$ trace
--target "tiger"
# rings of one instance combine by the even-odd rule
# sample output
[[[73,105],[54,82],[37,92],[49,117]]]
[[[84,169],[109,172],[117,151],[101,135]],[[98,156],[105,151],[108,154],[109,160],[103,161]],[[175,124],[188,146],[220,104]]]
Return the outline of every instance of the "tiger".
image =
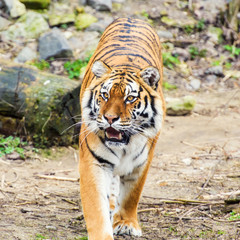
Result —
[[[80,91],[80,100],[82,119],[79,141],[79,155],[80,193],[82,208],[88,234],[88,240],[113,240],[115,235],[141,236],[142,232],[137,218],[137,208],[146,178],[153,156],[155,146],[161,130],[165,114],[165,104],[162,91],[163,70],[160,39],[151,26],[143,20],[131,18],[118,18],[107,27],[100,38],[99,43],[86,68]]]

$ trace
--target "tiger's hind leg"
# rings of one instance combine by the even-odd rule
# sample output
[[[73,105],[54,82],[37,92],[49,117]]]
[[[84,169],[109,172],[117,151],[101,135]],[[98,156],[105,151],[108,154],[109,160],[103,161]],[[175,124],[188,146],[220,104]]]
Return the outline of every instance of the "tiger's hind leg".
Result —
[[[115,235],[124,235],[141,236],[142,232],[138,222],[137,215],[137,208],[140,197],[146,177],[148,168],[148,164],[145,165],[134,170],[132,174],[125,176],[121,177],[120,182],[120,189],[119,202],[120,204],[119,209],[114,216],[113,227],[113,231]]]

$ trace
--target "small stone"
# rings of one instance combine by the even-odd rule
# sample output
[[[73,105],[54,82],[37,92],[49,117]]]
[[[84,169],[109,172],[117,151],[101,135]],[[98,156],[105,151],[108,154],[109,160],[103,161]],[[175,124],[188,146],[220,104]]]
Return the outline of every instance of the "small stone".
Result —
[[[190,114],[194,107],[196,103],[195,99],[191,96],[186,96],[183,98],[166,98],[167,111],[166,111],[168,115],[173,116],[181,116]]]
[[[214,85],[216,83],[217,77],[218,76],[214,75],[210,74],[212,75],[207,75],[205,79],[205,83],[210,86]]]
[[[192,162],[192,159],[190,158],[185,158],[181,160],[183,161],[182,162],[186,164],[188,166],[190,166]]]
[[[151,8],[153,9],[150,9],[149,13],[149,17],[152,19],[156,19],[161,17],[160,11],[156,8]]]
[[[223,71],[223,67],[221,66],[214,66],[212,67],[211,67],[206,70],[205,69],[205,74],[212,74],[218,76],[222,76],[220,77],[224,76]]]
[[[111,11],[112,9],[112,1],[110,0],[89,0],[87,1],[88,5],[89,5],[95,9],[99,11]]]
[[[10,15],[12,18],[16,18],[21,16],[25,14],[26,13],[26,9],[25,5],[18,0],[13,0],[13,4],[11,9],[10,10]]]
[[[190,81],[190,85],[191,87],[194,91],[199,90],[199,89],[201,85],[201,81],[198,79],[193,79]]]
[[[49,225],[50,226],[46,226],[46,229],[56,231],[57,229],[57,227]]]
[[[28,47],[24,47],[19,53],[17,57],[13,60],[16,62],[21,63],[25,63],[25,62],[33,60],[37,58],[37,53],[30,48]]]
[[[210,39],[209,40],[217,44],[217,43],[221,43],[223,39],[222,34],[223,36],[223,30],[221,28],[213,27],[215,26],[211,26],[208,28],[207,35]]]
[[[48,59],[52,57],[57,58],[69,57],[73,56],[73,52],[68,43],[66,39],[59,29],[55,28],[53,30],[47,33],[42,35],[39,39],[39,47],[40,59],[44,59],[44,60]]]
[[[12,153],[7,155],[7,159],[12,160],[14,160],[21,159],[21,155],[20,157],[19,153],[15,152]]]
[[[173,38],[173,34],[169,31],[163,31],[159,30],[158,32],[157,30],[157,33],[160,39],[162,38],[165,39],[172,39]]]
[[[188,50],[181,48],[174,48],[173,52],[172,50],[172,55],[174,56],[178,56],[180,60],[185,61],[189,60],[190,58],[190,54]]]
[[[176,26],[177,24],[177,22],[173,19],[171,19],[167,16],[163,16],[161,19],[162,22],[169,26]]]

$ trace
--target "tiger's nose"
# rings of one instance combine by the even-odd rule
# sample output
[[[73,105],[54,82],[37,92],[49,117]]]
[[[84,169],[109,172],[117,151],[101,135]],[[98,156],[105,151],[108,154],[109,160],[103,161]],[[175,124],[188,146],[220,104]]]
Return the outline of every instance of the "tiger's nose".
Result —
[[[110,125],[111,124],[118,120],[119,118],[119,116],[107,114],[105,114],[104,117],[107,121]]]

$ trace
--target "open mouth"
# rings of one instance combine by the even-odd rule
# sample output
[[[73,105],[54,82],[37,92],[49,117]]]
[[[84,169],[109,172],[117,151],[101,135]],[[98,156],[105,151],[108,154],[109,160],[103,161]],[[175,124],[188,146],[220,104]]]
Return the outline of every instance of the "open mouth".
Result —
[[[129,139],[129,137],[122,131],[118,131],[115,129],[111,127],[110,127],[106,129],[105,130],[105,139],[106,141],[122,143],[128,144],[127,143]]]

